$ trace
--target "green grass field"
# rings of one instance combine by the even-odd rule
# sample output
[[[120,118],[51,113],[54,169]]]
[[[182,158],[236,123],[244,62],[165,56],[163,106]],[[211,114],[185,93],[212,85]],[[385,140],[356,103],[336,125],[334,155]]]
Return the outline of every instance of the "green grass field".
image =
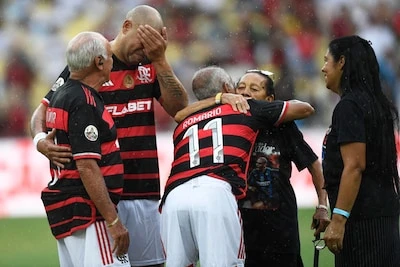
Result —
[[[57,255],[56,241],[51,234],[46,218],[17,218],[13,219],[0,219],[0,266],[5,267],[50,267],[59,266]],[[299,220],[301,244],[301,251],[304,264],[305,267],[312,267],[314,253],[312,241],[313,239],[313,231],[310,230],[311,216],[314,210],[310,209],[301,209],[299,212]],[[333,257],[327,248],[320,252],[319,267],[333,267]]]

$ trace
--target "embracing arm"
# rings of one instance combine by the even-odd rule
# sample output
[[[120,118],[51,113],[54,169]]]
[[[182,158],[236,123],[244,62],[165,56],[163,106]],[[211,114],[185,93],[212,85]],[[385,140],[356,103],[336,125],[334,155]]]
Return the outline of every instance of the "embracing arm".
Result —
[[[34,111],[32,115],[30,123],[30,128],[31,136],[33,139],[36,135],[37,134],[41,132],[46,132],[46,123],[45,119],[46,113],[46,107],[44,104],[40,103],[39,105]]]
[[[174,118],[176,122],[180,122],[193,113],[200,110],[205,108],[210,107],[216,104],[216,97],[209,97],[211,98],[204,99],[191,104],[177,113]],[[245,114],[250,107],[245,97],[241,95],[229,93],[221,93],[221,104],[231,104],[233,111],[239,111]]]
[[[283,122],[293,121],[294,120],[303,119],[312,115],[315,111],[314,109],[309,103],[297,100],[291,100],[286,102],[288,102],[288,107],[285,114],[284,119],[283,117]]]
[[[127,253],[129,242],[129,235],[127,230],[118,218],[118,216],[115,205],[111,200],[100,169],[95,159],[81,159],[76,161],[76,165],[85,188],[90,198],[94,203],[97,209],[103,217],[108,225],[108,229],[114,241],[113,251],[116,251],[116,254],[119,255]]]
[[[352,209],[360,188],[362,174],[366,166],[366,143],[349,143],[340,146],[340,149],[343,161],[344,167],[341,177],[338,196],[335,207],[350,213]],[[324,237],[327,245],[332,252],[336,253],[340,251],[343,245],[343,240],[347,218],[338,214],[332,214],[332,220],[330,224],[327,228]]]
[[[31,118],[30,125],[31,135],[34,139],[37,144],[36,149],[45,156],[57,166],[64,169],[64,163],[69,163],[72,156],[70,148],[62,146],[54,145],[55,132],[55,128],[51,133],[47,134],[46,123],[46,110],[47,108],[44,104],[40,103],[33,113]]]

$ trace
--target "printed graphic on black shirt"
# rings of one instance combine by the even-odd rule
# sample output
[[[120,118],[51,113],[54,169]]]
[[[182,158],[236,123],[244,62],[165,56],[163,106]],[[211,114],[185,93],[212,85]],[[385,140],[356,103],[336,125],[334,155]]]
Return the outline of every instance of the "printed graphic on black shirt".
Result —
[[[256,209],[277,210],[279,207],[280,200],[279,193],[279,169],[280,165],[279,163],[280,151],[274,146],[270,146],[261,142],[255,144],[254,150],[252,156],[251,164],[249,169],[247,181],[248,183],[248,187],[246,200],[243,207]]]
[[[326,133],[323,140],[322,149],[322,160],[324,160],[325,159],[326,149],[327,140],[328,136],[331,131],[331,125],[326,132]]]

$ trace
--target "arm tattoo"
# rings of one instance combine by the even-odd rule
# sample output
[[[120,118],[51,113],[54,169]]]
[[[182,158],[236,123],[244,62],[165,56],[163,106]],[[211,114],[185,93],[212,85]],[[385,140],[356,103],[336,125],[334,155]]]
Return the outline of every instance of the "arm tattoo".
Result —
[[[183,94],[182,93],[182,89],[180,85],[177,81],[174,75],[169,71],[165,71],[165,72],[158,73],[157,76],[159,82],[162,87],[168,90],[171,94],[171,96],[175,97],[176,98],[181,98]]]

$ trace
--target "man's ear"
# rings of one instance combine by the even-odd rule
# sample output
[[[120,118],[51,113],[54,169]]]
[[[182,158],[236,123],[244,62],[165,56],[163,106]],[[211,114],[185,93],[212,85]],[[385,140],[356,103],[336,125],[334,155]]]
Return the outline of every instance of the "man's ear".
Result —
[[[222,93],[235,93],[235,88],[234,88],[229,84],[226,82],[224,82],[223,87]]]
[[[102,69],[102,65],[104,64],[103,59],[103,57],[101,56],[99,56],[95,58],[95,64],[97,68]]]
[[[133,26],[132,22],[129,20],[125,20],[122,26],[122,31],[125,35]]]

